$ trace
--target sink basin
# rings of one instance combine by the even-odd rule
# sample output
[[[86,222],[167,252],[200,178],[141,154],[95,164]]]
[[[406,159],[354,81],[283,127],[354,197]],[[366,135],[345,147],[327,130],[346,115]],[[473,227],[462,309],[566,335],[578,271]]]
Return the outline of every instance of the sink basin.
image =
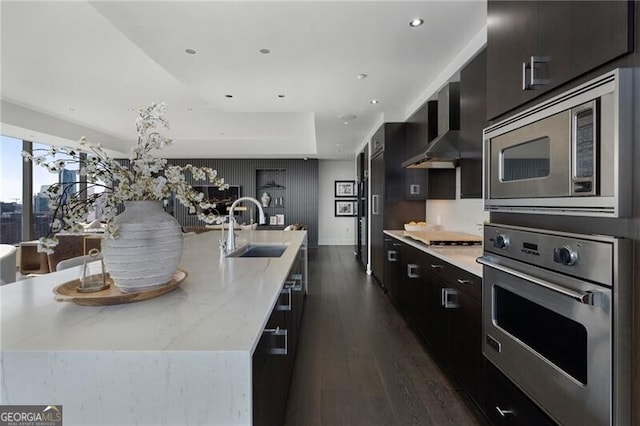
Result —
[[[228,254],[227,257],[261,258],[274,258],[281,257],[286,250],[288,246],[284,245],[266,245],[248,244]]]

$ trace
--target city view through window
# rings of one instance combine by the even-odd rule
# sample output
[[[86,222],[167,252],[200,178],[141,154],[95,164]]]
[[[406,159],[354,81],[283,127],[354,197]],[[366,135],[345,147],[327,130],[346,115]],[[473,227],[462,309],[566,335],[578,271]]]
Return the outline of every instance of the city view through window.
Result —
[[[23,238],[22,231],[22,222],[25,216],[23,209],[24,202],[22,198],[24,181],[22,177],[24,160],[21,155],[23,144],[22,140],[8,137],[2,135],[0,147],[0,243],[11,244],[16,244],[27,239],[38,239],[48,233],[52,215],[49,205],[49,201],[44,192],[51,184],[58,183],[65,185],[74,185],[73,190],[77,190],[78,168],[76,164],[60,172],[53,173],[38,165],[33,165],[33,173],[31,193],[33,209],[30,216],[33,222],[33,235]],[[47,145],[33,143],[34,156],[42,152],[38,149],[48,149]],[[57,155],[55,159],[63,159],[63,156]]]

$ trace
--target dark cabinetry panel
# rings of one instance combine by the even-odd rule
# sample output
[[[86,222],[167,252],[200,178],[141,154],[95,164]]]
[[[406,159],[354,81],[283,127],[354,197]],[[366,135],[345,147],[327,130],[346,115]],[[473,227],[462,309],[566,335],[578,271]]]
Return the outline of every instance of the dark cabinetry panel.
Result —
[[[385,123],[376,133],[371,142],[372,146],[376,137],[380,140],[384,139],[384,149],[372,156],[371,161],[370,179],[371,185],[370,205],[371,217],[371,269],[375,278],[384,285],[384,268],[385,258],[383,229],[403,229],[404,224],[413,221],[424,220],[426,211],[424,201],[419,200],[407,199],[406,194],[407,181],[406,176],[406,170],[401,167],[402,162],[406,159],[406,123]]]
[[[460,149],[461,153],[460,168],[460,198],[482,198],[482,131],[488,124],[486,118],[486,49],[484,49],[460,71]]]
[[[420,153],[425,152],[429,141],[433,140],[437,136],[438,130],[438,101],[428,101],[407,119],[407,133],[406,158],[409,158]]]
[[[494,118],[509,111],[549,90],[565,83],[607,62],[632,51],[633,45],[633,1],[592,1],[586,2],[564,1],[497,1],[489,0],[488,7],[487,61],[487,118]]]
[[[293,264],[282,290],[252,357],[252,379],[253,425],[274,425],[283,424],[291,379],[300,332],[304,301],[304,290],[306,263],[306,247],[298,253],[298,260]]]
[[[384,239],[385,255],[384,280],[384,284],[392,301],[400,308],[400,299],[399,295],[400,283],[402,275],[401,270],[401,246],[403,245],[394,238],[385,235]]]
[[[556,424],[550,419],[495,367],[487,361],[486,366],[486,385],[487,389],[486,396],[485,413],[495,426],[551,426]]]
[[[455,199],[455,174],[451,170],[433,169],[405,169],[406,177],[405,198],[422,200],[433,199]],[[438,136],[439,105],[437,101],[428,101],[406,120],[406,153],[405,160],[426,151],[428,143]],[[450,112],[445,109],[443,119],[448,118]]]
[[[400,266],[394,269],[402,276],[396,281],[400,283],[398,308],[426,342],[434,358],[442,364],[456,379],[461,386],[476,402],[480,407],[484,406],[484,362],[481,346],[482,330],[481,279],[473,275],[407,244],[401,244]]]

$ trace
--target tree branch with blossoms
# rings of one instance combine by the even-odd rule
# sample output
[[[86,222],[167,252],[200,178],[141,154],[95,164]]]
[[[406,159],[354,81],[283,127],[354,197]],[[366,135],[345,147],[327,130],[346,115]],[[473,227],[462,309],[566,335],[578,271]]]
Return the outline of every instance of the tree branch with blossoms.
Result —
[[[58,173],[70,165],[79,166],[79,179],[74,182],[54,183],[45,191],[53,215],[47,236],[39,239],[38,250],[50,254],[58,242],[55,235],[63,231],[77,232],[81,230],[90,212],[96,211],[96,204],[102,204],[101,219],[106,225],[108,236],[117,239],[119,230],[115,221],[119,206],[125,201],[136,200],[165,200],[174,195],[176,199],[192,213],[198,212],[198,218],[208,224],[223,222],[223,218],[205,198],[203,193],[195,190],[189,182],[188,173],[193,180],[206,182],[223,190],[230,186],[212,168],[204,167],[168,165],[166,158],[156,157],[154,153],[171,144],[172,140],[161,134],[159,128],[169,128],[169,123],[165,116],[166,104],[159,103],[140,110],[136,121],[137,143],[132,149],[129,168],[109,157],[100,144],[90,144],[83,136],[79,142],[79,148],[55,147],[38,151],[44,151],[40,156],[25,152],[21,153],[25,160],[46,168],[53,173]],[[103,188],[105,192],[89,194],[89,188]],[[68,158],[47,160],[61,153]],[[85,189],[75,190],[76,184],[85,184]]]

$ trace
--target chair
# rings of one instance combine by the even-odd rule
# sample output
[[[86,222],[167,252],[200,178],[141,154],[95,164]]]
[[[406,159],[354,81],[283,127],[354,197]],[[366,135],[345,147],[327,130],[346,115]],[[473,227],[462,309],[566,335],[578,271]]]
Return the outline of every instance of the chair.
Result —
[[[38,241],[20,242],[20,261],[19,270],[22,275],[37,274],[42,274],[50,272],[47,255],[45,253],[39,252],[37,250]]]
[[[16,279],[16,247],[12,245],[4,244],[0,244],[0,285],[8,284],[14,282]]]
[[[49,271],[56,271],[58,263],[65,260],[82,256],[88,253],[89,250],[93,248],[101,249],[101,238],[94,236],[96,235],[72,234],[57,234],[56,237],[58,240],[58,245],[54,247],[53,252],[47,256],[48,258]]]

